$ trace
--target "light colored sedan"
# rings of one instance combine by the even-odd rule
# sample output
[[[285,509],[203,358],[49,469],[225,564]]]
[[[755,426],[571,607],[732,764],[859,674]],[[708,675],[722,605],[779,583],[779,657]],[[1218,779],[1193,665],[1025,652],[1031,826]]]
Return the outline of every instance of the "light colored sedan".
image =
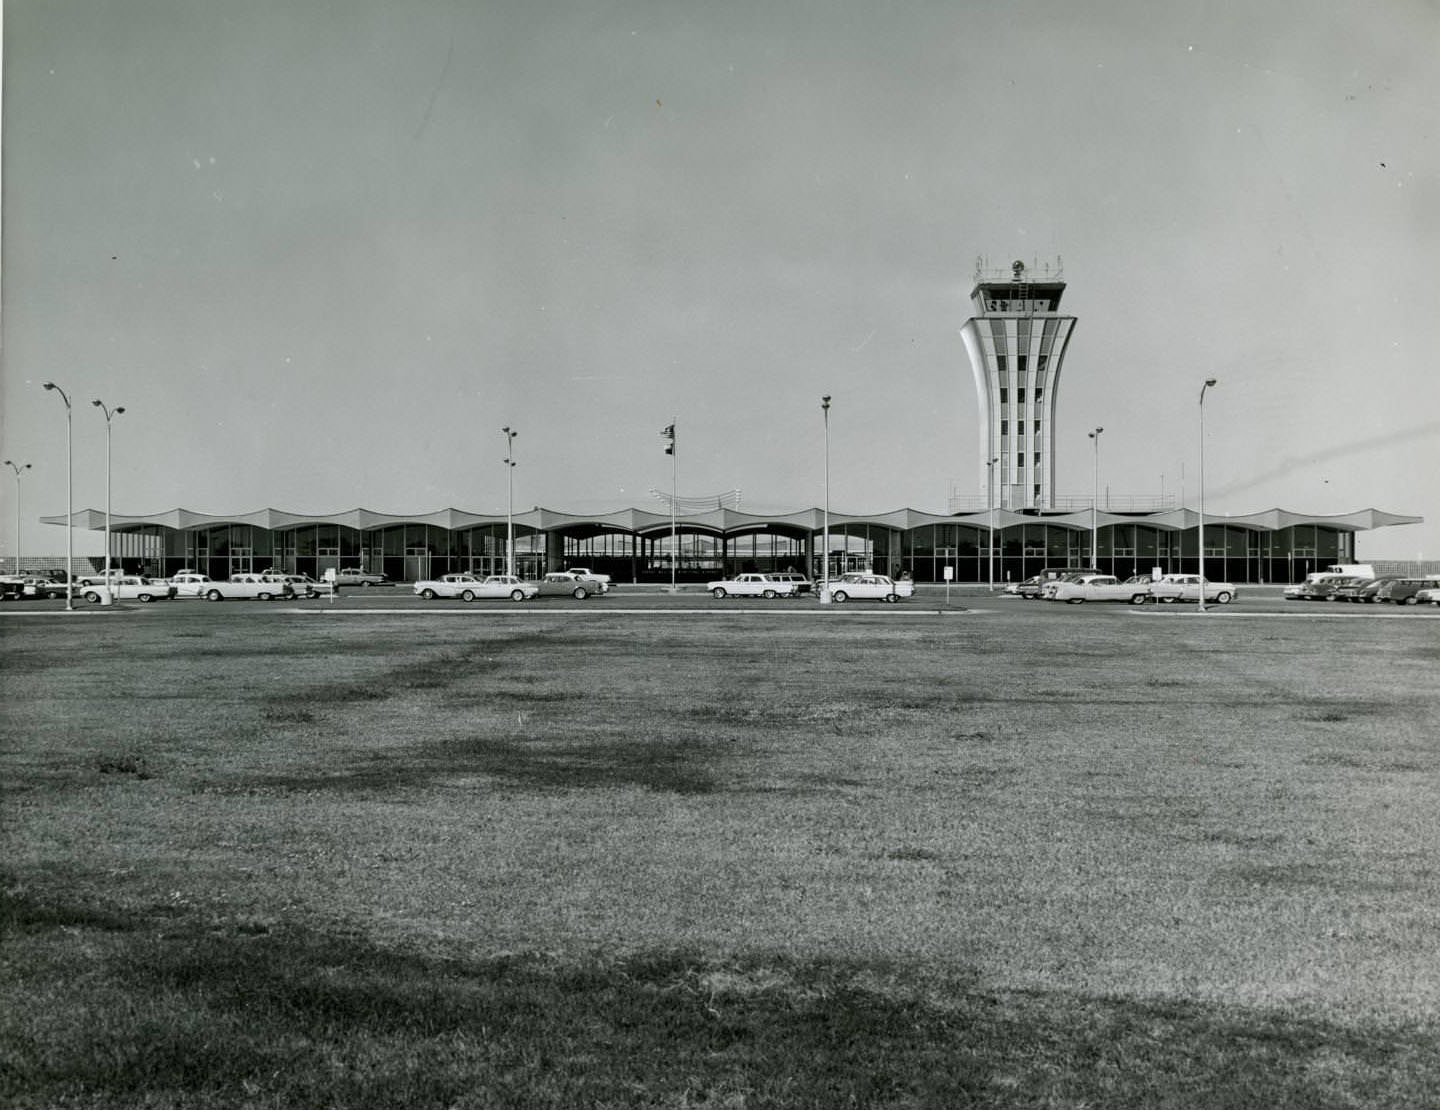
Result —
[[[571,571],[549,572],[536,584],[539,597],[567,596],[582,600],[596,594],[602,594],[608,591],[609,587],[606,583],[592,577],[587,577]]]
[[[1198,601],[1201,595],[1202,578],[1195,574],[1166,574],[1151,585],[1150,592],[1155,602]],[[1207,580],[1203,580],[1204,601],[1224,605],[1233,600],[1237,594],[1236,587],[1230,583]]]
[[[706,588],[717,599],[733,596],[761,597],[771,599],[782,596],[795,596],[799,589],[797,582],[784,580],[770,575],[758,573],[743,573],[731,578],[708,583]]]
[[[885,575],[861,573],[847,573],[831,581],[830,588],[832,602],[843,603],[852,599],[875,599],[892,603],[913,596],[914,586],[913,581],[905,580],[896,581]]]
[[[1418,591],[1413,597],[1413,604],[1423,604],[1428,603],[1436,606],[1440,606],[1440,587],[1428,587]]]
[[[165,580],[143,578],[136,576],[113,577],[110,586],[114,598],[122,600],[137,600],[146,603],[157,600],[167,600],[176,597],[176,587]],[[101,578],[101,584],[90,584],[83,587],[81,595],[87,601],[97,604],[101,601],[106,588]]]
[[[1041,596],[1046,600],[1060,601],[1072,604],[1081,604],[1088,601],[1114,601],[1135,604],[1144,604],[1151,597],[1149,580],[1121,582],[1116,576],[1104,575],[1076,574],[1044,585]]]
[[[213,585],[213,581],[208,575],[190,570],[183,570],[170,577],[169,581],[176,589],[178,597],[189,597],[198,598],[203,597],[207,590]]]
[[[495,575],[482,578],[466,573],[445,574],[441,579],[416,581],[412,588],[414,593],[425,599],[440,597],[458,598],[467,602],[479,599],[508,599],[520,601],[536,597],[539,588],[533,583],[526,583],[516,577],[508,575]]]

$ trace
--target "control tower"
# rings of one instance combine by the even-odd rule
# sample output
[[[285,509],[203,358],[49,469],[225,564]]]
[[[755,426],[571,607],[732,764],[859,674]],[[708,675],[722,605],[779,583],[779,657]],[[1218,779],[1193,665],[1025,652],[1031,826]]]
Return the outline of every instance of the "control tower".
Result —
[[[977,261],[971,298],[975,314],[960,331],[974,372],[979,404],[979,479],[985,489],[987,503],[1004,509],[1051,508],[1055,486],[1054,417],[1058,382],[1064,355],[1077,318],[1059,314],[1064,285],[1058,260],[1053,272],[1047,264],[1042,276],[1015,260],[1008,270],[989,270],[983,258]]]

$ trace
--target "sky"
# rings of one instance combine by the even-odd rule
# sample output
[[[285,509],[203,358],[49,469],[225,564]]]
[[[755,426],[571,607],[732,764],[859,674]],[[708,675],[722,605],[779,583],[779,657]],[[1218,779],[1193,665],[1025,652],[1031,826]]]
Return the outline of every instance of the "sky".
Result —
[[[1427,520],[1360,536],[1362,557],[1440,558],[1440,65],[1440,7],[1429,0],[974,2],[615,0],[9,0],[4,9],[1,454],[32,469],[0,472],[0,552],[13,554],[18,487],[24,551],[64,551],[63,530],[37,518],[65,512],[65,409],[47,379],[72,395],[74,507],[105,507],[105,421],[90,399],[127,408],[112,424],[112,506],[117,515],[165,512],[507,510],[504,425],[515,428],[514,506],[592,512],[630,506],[666,511],[651,491],[672,488],[660,429],[676,424],[681,497],[741,491],[741,507],[762,512],[818,506],[825,496],[821,395],[830,394],[830,501],[835,512],[947,511],[952,493],[983,495],[974,384],[961,339],[977,262],[1063,265],[1064,310],[1078,319],[1060,377],[1056,494],[1088,497],[1094,461],[1088,430],[1103,425],[1099,482],[1115,496],[1197,495],[1200,384],[1217,379],[1205,402],[1206,513],[1390,511]]]

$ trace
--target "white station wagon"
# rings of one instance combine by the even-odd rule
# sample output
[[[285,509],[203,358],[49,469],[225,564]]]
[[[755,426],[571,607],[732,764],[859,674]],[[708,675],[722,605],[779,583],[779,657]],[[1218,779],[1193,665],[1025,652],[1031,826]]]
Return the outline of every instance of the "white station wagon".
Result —
[[[436,580],[423,580],[415,582],[412,588],[415,594],[426,599],[441,597],[458,598],[467,602],[479,599],[508,599],[520,601],[535,597],[538,592],[537,586],[510,575],[494,575],[482,578],[466,573],[453,573]]]
[[[708,583],[706,588],[716,599],[722,599],[728,596],[755,596],[771,599],[781,596],[795,596],[799,591],[798,583],[762,573],[743,573],[732,578]]]
[[[1149,579],[1120,581],[1117,577],[1108,575],[1076,574],[1043,584],[1041,595],[1042,599],[1079,604],[1089,601],[1115,601],[1142,604],[1148,601],[1151,595]]]
[[[902,579],[897,581],[883,575],[863,573],[847,573],[831,581],[830,588],[832,601],[838,603],[853,599],[876,599],[893,603],[913,595],[915,586],[912,581]]]
[[[1166,574],[1153,583],[1150,588],[1151,597],[1157,602],[1199,601],[1203,581],[1204,601],[1223,605],[1233,601],[1237,592],[1235,586],[1227,582],[1217,582],[1202,578],[1196,574]]]

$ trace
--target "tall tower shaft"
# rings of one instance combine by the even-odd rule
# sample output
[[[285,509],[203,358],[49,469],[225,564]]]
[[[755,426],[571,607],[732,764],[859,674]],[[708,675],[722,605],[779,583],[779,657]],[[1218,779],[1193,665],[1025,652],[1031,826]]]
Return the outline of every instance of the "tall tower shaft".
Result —
[[[979,405],[979,480],[986,486],[991,480],[990,460],[998,460],[994,467],[994,506],[1009,509],[1052,507],[1055,485],[1055,416],[1060,370],[1076,318],[1058,312],[1065,286],[1058,269],[1038,280],[1017,260],[1008,271],[988,271],[982,261],[977,266],[971,297],[975,314],[960,329],[976,382]],[[987,503],[993,493],[986,487]]]

